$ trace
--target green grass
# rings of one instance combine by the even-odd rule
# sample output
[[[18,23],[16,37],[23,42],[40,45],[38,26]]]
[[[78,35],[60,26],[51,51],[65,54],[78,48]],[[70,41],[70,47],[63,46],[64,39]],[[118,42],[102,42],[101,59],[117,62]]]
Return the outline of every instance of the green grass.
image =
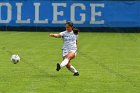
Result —
[[[0,32],[0,93],[140,93],[140,38],[140,34],[136,33],[80,33],[79,38],[79,48],[77,57],[73,61],[73,65],[78,69],[80,73],[80,77],[73,77],[71,72],[70,72],[64,67],[60,72],[56,72],[55,69],[56,63],[62,61],[61,55],[62,39],[50,38],[47,32]],[[20,62],[15,65],[10,62],[10,57],[12,53],[19,54],[22,58]]]

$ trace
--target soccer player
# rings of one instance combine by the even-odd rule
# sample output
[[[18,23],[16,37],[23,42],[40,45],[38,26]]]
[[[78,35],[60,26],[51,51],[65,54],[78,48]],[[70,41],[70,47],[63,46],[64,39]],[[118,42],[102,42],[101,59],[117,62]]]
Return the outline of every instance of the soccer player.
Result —
[[[73,24],[72,22],[68,22],[65,24],[66,30],[67,31],[64,31],[58,34],[50,34],[51,37],[59,38],[63,37],[62,38],[64,42],[62,50],[63,62],[62,60],[61,64],[57,63],[57,67],[56,70],[58,71],[65,66],[73,73],[73,76],[79,76],[79,73],[76,69],[71,63],[71,60],[75,58],[77,51],[77,40],[79,29],[74,28]]]

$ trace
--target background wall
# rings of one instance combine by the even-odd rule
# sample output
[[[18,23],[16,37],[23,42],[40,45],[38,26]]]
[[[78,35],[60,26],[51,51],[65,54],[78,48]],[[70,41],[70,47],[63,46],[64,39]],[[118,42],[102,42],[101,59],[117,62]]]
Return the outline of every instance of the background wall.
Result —
[[[110,0],[87,0],[89,1],[83,0],[69,0],[71,1],[65,0],[15,0],[1,0],[0,5],[0,30],[20,30],[43,31],[56,31],[61,29],[63,30],[64,25],[67,21],[71,21],[76,25],[74,26],[79,28],[83,31],[118,31],[116,32],[125,31],[139,32],[140,24],[140,1],[136,0],[130,1],[120,0],[122,1]]]

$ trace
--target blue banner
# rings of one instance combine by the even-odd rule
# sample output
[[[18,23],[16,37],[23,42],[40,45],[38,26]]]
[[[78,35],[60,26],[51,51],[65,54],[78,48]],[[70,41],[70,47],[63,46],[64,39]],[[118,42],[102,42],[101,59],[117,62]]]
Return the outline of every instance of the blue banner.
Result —
[[[91,1],[60,1],[46,0],[48,1],[40,0],[30,0],[32,1],[27,0],[21,1],[23,0],[14,0],[8,1],[2,0],[4,1],[0,1],[0,26],[37,26],[60,27],[64,26],[64,24],[68,21],[72,21],[75,25],[77,27],[140,27],[140,1]]]

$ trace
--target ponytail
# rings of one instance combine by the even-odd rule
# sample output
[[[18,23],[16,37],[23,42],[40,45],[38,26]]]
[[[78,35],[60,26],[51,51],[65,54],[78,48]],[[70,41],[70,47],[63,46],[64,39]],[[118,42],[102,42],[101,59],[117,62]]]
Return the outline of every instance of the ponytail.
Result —
[[[79,35],[78,34],[80,30],[76,28],[73,28],[73,31],[75,35]]]

